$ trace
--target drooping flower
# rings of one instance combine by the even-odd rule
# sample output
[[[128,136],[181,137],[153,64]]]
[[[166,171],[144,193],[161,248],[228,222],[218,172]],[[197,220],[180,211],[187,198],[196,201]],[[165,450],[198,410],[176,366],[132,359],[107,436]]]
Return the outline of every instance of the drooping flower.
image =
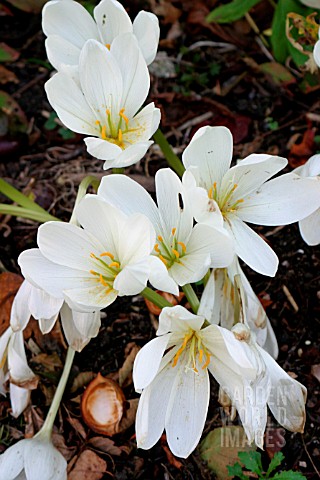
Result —
[[[53,445],[50,438],[45,431],[41,431],[30,439],[23,439],[7,449],[4,453],[0,455],[0,480],[67,480],[67,462],[61,454]]]
[[[246,318],[249,328],[255,335],[257,343],[267,351],[272,357],[276,359],[278,355],[278,346],[276,338],[269,319],[260,301],[254,292],[248,280],[240,266],[236,255],[234,260],[227,268],[219,269],[213,269],[201,297],[198,314],[203,316],[211,323],[216,323],[228,329],[232,328],[234,324],[241,320],[236,317],[236,303],[237,287],[235,284],[235,277],[238,276],[243,288],[244,298],[242,299],[246,313]]]
[[[184,175],[183,181],[186,193],[186,202],[189,202],[196,220],[200,223],[215,225],[223,219],[224,225],[234,239],[236,254],[254,270],[265,275],[274,276],[278,266],[278,258],[274,252],[261,237],[248,226],[245,222],[261,225],[271,226],[288,224],[301,220],[314,211],[314,204],[318,204],[320,196],[316,180],[311,178],[303,178],[291,172],[271,180],[268,180],[287,165],[287,159],[263,154],[253,154],[242,160],[235,166],[230,168],[232,156],[232,134],[226,127],[203,127],[198,130],[183,154],[183,162],[187,170]]]
[[[64,72],[58,72],[46,83],[45,87],[49,102],[56,111],[60,119],[70,130],[90,136],[85,139],[88,152],[99,159],[105,160],[104,168],[119,167],[125,167],[133,164],[140,160],[153,142],[149,140],[158,127],[160,119],[160,110],[151,103],[139,111],[148,94],[150,82],[148,70],[133,34],[125,34],[117,37],[112,44],[110,50],[106,47],[94,40],[88,40],[85,44],[80,55],[79,64],[79,72],[74,76]],[[72,0],[64,0],[67,4]]]
[[[182,184],[177,175],[169,169],[162,169],[157,172],[155,177],[157,200],[158,207],[151,197],[143,187],[128,177],[121,175],[107,176],[103,178],[98,191],[98,195],[122,210],[126,214],[138,212],[146,215],[152,223],[156,231],[157,239],[153,247],[153,255],[161,260],[167,268],[168,274],[176,284],[181,286],[201,280],[210,267],[219,267],[226,266],[231,262],[234,250],[231,239],[222,226],[213,227],[206,225],[199,225],[193,226],[193,218],[191,210],[182,200]],[[153,275],[159,275],[154,270]]]
[[[305,414],[304,410],[305,388],[286,374],[267,353],[252,341],[249,330],[241,324],[236,324],[232,332],[215,324],[202,329],[204,318],[192,314],[182,307],[163,308],[159,318],[158,338],[152,340],[141,349],[135,360],[133,375],[136,392],[142,392],[136,418],[136,434],[138,447],[146,449],[151,448],[158,440],[165,428],[168,443],[171,450],[175,455],[185,458],[192,452],[199,442],[204,427],[209,401],[209,381],[208,370],[220,384],[237,409],[250,443],[254,440],[258,446],[262,447],[267,418],[267,401],[276,419],[285,427],[296,432],[303,429]]]
[[[57,298],[63,297],[71,309],[82,312],[90,312],[102,309],[111,304],[118,296],[139,294],[146,286],[151,271],[150,255],[155,242],[155,232],[149,220],[144,216],[139,214],[127,216],[95,195],[88,195],[80,202],[75,211],[78,220],[82,228],[72,224],[60,222],[48,222],[40,227],[38,233],[38,249],[27,250],[20,255],[19,264],[25,278],[36,286],[40,286],[49,294]],[[154,287],[172,292],[169,280],[162,281],[161,273],[165,268],[160,260],[153,262],[153,268],[157,268],[159,275],[154,281]]]
[[[314,212],[299,221],[299,227],[301,235],[303,239],[307,244],[312,246],[320,244],[320,198],[318,203],[314,205]],[[295,169],[294,173],[301,177],[305,177],[314,178],[318,180],[318,188],[320,192],[320,154],[318,154],[313,156],[303,165]],[[319,42],[319,67],[320,65],[320,40]]]
[[[45,43],[48,58],[52,65],[58,70],[65,65],[78,65],[81,50],[87,40],[92,39],[99,41],[104,45],[110,47],[117,36],[126,33],[132,33],[136,39],[145,61],[149,64],[154,60],[157,50],[159,39],[159,23],[157,17],[152,13],[140,11],[133,24],[124,8],[117,0],[103,0],[94,8],[94,19],[80,3],[72,0],[52,0],[44,5],[42,27],[47,38]],[[130,60],[128,52],[125,48],[122,54]]]

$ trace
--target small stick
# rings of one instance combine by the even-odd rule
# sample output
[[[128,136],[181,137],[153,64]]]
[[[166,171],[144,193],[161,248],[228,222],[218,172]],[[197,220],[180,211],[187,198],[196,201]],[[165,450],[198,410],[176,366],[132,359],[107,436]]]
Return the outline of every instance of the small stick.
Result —
[[[296,302],[290,292],[288,288],[284,285],[282,287],[283,291],[287,298],[289,302],[293,308],[296,314],[299,310],[299,308]]]

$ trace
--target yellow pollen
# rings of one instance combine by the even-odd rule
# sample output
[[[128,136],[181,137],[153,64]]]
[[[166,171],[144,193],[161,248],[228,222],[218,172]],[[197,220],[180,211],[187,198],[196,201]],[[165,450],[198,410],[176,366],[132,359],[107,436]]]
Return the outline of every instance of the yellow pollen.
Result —
[[[203,349],[200,349],[199,352],[199,360],[201,364],[203,357],[203,352],[204,354]]]
[[[104,252],[100,254],[100,257],[102,257],[106,256],[110,258],[110,259],[114,259],[114,255],[112,253],[108,252]]]
[[[118,134],[118,139],[120,143],[122,143],[123,135],[122,136],[122,131],[123,130],[119,129]]]
[[[160,252],[159,245],[157,244],[155,244],[154,249],[158,254]]]
[[[172,228],[172,232],[171,232],[173,236],[174,236],[176,232],[176,228]]]
[[[203,370],[208,367],[208,366],[210,362],[210,356],[211,358],[210,354],[207,353],[206,355],[207,359],[206,357],[206,362],[203,364],[202,369]]]
[[[172,250],[172,251],[176,257],[177,258],[181,257],[180,256],[179,252],[177,250],[173,249]]]
[[[89,273],[93,274],[91,275],[96,275],[96,276],[100,274],[94,271],[95,270],[90,270]]]
[[[117,262],[111,262],[109,265],[109,267],[113,267],[120,268],[120,264]]]
[[[101,135],[102,139],[107,140],[106,128],[105,124],[103,127],[102,125],[101,131]]]
[[[185,349],[189,340],[192,338],[193,334],[193,331],[192,333],[185,335],[184,340],[182,345],[177,352],[174,358],[173,362],[172,367],[175,367],[176,366],[180,356]]]
[[[108,49],[109,51],[111,47],[111,44],[105,44],[105,45]]]
[[[124,114],[125,109],[123,108],[122,108],[119,113],[119,115],[125,122],[127,126],[129,122],[129,121],[128,117]]]
[[[107,294],[109,294],[113,289],[114,288],[110,287],[104,292]]]
[[[96,125],[100,125],[100,121],[98,120],[96,120],[95,123]]]
[[[110,116],[111,114],[110,110],[108,109],[106,109],[106,112],[107,116]]]
[[[161,255],[159,255],[160,260],[166,265],[167,265],[167,260]]]
[[[108,286],[107,282],[104,280],[102,274],[100,274],[99,279],[100,283],[104,286]]]
[[[159,236],[157,237],[159,241],[159,242],[163,243],[163,237],[161,235],[157,235]]]
[[[178,245],[180,245],[184,253],[186,252],[186,245],[182,242],[178,242],[177,241]]]
[[[208,192],[208,197],[211,199],[213,199],[213,191],[212,187],[211,187]]]

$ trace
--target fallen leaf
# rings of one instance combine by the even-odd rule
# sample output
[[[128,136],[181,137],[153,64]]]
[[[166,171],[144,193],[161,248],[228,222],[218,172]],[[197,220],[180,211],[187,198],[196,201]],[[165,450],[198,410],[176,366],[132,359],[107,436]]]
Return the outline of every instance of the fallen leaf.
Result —
[[[281,85],[286,86],[291,84],[296,83],[296,80],[289,70],[279,63],[275,62],[267,62],[260,65],[259,67],[261,71],[269,76],[276,85]]]
[[[320,383],[320,364],[316,364],[311,366],[311,373]]]
[[[104,437],[97,436],[90,439],[88,443],[89,443],[89,445],[96,449],[108,454],[116,456],[120,456],[124,451],[121,447],[116,446],[114,441],[112,439]]]
[[[0,44],[0,62],[12,62],[16,61],[19,57],[20,56],[19,52],[14,49],[10,47],[6,44],[2,42]]]
[[[315,145],[314,141],[315,133],[315,128],[308,128],[303,135],[302,141],[299,143],[294,143],[291,147],[289,157],[289,165],[293,168],[297,167],[304,164],[308,159],[308,158],[314,154],[315,150]]]
[[[9,272],[5,272],[0,274],[0,337],[8,327],[10,322],[10,316],[12,304],[15,296],[23,281],[22,276],[14,273]]]
[[[166,455],[167,459],[170,464],[171,465],[180,470],[183,466],[182,462],[179,461],[172,453],[168,447],[166,443],[166,436],[164,433],[161,437],[161,445]]]
[[[121,433],[132,426],[134,424],[139,401],[139,399],[132,399],[127,402],[129,404],[129,408],[127,408],[120,422],[119,427],[119,433]]]
[[[45,4],[47,0],[7,0],[8,2],[9,3],[15,7],[28,13],[40,13],[44,4]]]
[[[81,422],[76,418],[69,415],[67,419],[70,424],[79,435],[84,439],[86,439],[87,435],[87,434]]]
[[[182,11],[174,6],[172,3],[166,0],[160,0],[158,4],[153,0],[149,3],[151,3],[151,7],[153,12],[158,16],[160,16],[164,17],[163,20],[163,24],[174,24],[180,17],[182,13]]]
[[[107,463],[95,453],[89,449],[85,449],[80,455],[77,459],[72,469],[68,475],[68,480],[99,480],[103,477],[107,470]]]
[[[3,84],[10,83],[8,82],[15,83],[19,83],[19,81],[17,77],[13,72],[2,65],[0,65],[0,83]]]
[[[75,455],[76,449],[78,447],[67,447],[65,440],[63,435],[53,432],[52,435],[52,439],[53,445],[57,448],[67,461],[68,461]]]
[[[50,372],[61,371],[63,367],[62,361],[61,360],[58,354],[56,352],[52,354],[41,353],[38,355],[32,358],[32,363],[36,363],[42,365],[46,371]]]
[[[5,115],[8,121],[7,131],[1,133],[4,135],[9,132],[10,133],[17,133],[15,132],[25,133],[28,128],[28,122],[27,118],[25,114],[17,102],[7,93],[3,91],[0,91],[0,114]]]
[[[75,392],[79,389],[87,385],[92,380],[96,377],[95,373],[91,371],[86,371],[88,372],[82,372],[80,373],[74,378],[73,383],[70,390],[70,394]]]
[[[134,343],[132,343],[128,355],[125,360],[122,366],[119,370],[119,383],[120,387],[129,386],[132,382],[132,378],[133,364],[138,352],[139,352],[140,348]]]

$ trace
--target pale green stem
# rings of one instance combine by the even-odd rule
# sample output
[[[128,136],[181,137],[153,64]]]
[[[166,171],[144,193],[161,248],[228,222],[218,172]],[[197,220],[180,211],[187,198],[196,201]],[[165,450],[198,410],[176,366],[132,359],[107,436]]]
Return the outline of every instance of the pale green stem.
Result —
[[[147,286],[141,293],[142,296],[160,308],[168,307],[172,307],[173,305],[163,297],[159,294]]]
[[[245,17],[251,27],[254,31],[260,38],[265,47],[269,48],[268,42],[260,31],[257,25],[251,15],[247,12],[246,14],[245,12]]]
[[[73,224],[77,224],[77,222],[75,214],[76,207],[81,200],[86,195],[88,187],[91,185],[97,192],[98,186],[99,188],[100,181],[99,179],[93,176],[86,176],[81,182],[79,186],[74,206],[72,214],[69,222]]]
[[[182,289],[185,294],[188,301],[194,313],[197,314],[199,307],[200,303],[198,298],[193,288],[190,284],[187,284],[183,286]]]
[[[44,210],[41,211],[29,209],[22,207],[14,205],[0,204],[0,214],[11,215],[28,219],[36,221],[43,223],[49,221],[59,221],[58,218],[50,214]]]
[[[61,401],[67,382],[73,362],[75,351],[69,345],[66,357],[64,368],[61,376],[53,399],[48,413],[44,423],[41,429],[37,435],[46,435],[51,436],[53,426]]]
[[[125,170],[124,168],[113,168],[112,170],[113,174],[123,174]]]
[[[34,210],[40,212],[45,212],[45,210],[35,202],[8,183],[4,180],[0,178],[0,192],[13,201],[24,207],[29,210]]]
[[[159,128],[154,134],[153,137],[155,141],[159,146],[163,153],[166,159],[169,166],[181,177],[185,170],[184,166],[179,158],[174,152],[171,146]]]

